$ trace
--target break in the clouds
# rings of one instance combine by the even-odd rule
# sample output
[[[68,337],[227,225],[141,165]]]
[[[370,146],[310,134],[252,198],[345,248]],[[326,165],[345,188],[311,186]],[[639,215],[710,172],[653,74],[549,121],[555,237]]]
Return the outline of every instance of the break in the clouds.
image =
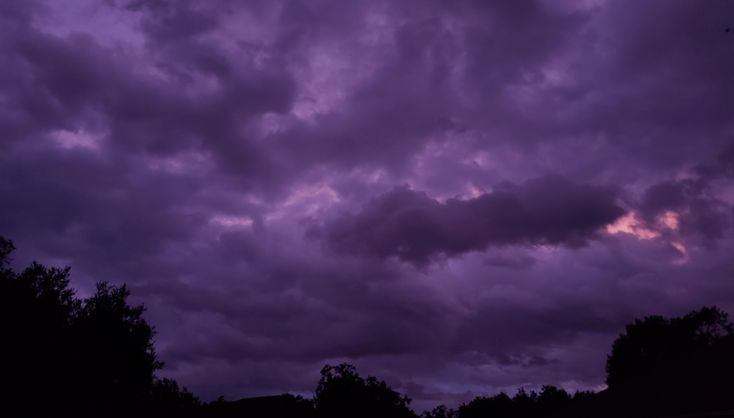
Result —
[[[158,331],[157,344],[167,373],[207,399],[223,394],[230,398],[287,391],[309,393],[324,362],[349,361],[414,397],[419,409],[440,402],[455,403],[479,394],[549,383],[572,389],[599,387],[607,348],[626,320],[650,313],[679,314],[709,303],[734,312],[732,217],[734,213],[734,63],[734,2],[561,0],[513,1],[260,1],[78,0],[61,2],[36,0],[0,2],[0,233],[16,241],[18,266],[32,259],[72,267],[74,284],[83,294],[98,280],[128,283]]]

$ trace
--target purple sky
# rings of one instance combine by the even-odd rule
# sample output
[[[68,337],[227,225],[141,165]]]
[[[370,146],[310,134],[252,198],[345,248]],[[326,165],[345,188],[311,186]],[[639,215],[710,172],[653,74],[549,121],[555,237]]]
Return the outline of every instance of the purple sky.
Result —
[[[309,394],[322,365],[347,361],[413,397],[418,410],[443,401],[451,405],[474,396],[548,383],[571,389],[600,387],[609,344],[631,318],[653,313],[676,315],[712,303],[734,313],[734,106],[734,31],[734,1],[549,0],[545,1],[320,1],[29,0],[0,2],[0,233],[16,242],[18,267],[32,260],[73,267],[73,285],[85,296],[98,279],[128,284],[158,330],[157,348],[166,365],[162,375],[174,377],[205,399],[291,392]]]

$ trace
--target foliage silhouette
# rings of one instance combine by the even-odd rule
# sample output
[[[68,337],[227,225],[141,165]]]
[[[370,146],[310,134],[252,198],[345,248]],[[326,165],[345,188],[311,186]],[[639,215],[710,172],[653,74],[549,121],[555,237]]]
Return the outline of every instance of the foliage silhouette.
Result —
[[[613,344],[612,351],[607,360],[607,385],[613,387],[637,378],[653,370],[674,365],[674,363],[685,361],[692,355],[709,347],[723,337],[732,334],[733,329],[727,314],[715,307],[705,307],[679,318],[666,319],[660,316],[650,316],[627,325],[625,332],[618,337]]]
[[[172,379],[164,378],[154,382],[151,389],[150,396],[146,405],[145,416],[154,417],[177,417],[186,418],[199,416],[201,404],[200,400],[185,388],[180,388],[177,382]]]
[[[448,408],[444,405],[440,405],[431,410],[432,411],[427,411],[421,414],[420,418],[457,418],[457,413],[453,410]]]
[[[614,342],[607,363],[607,378],[609,389],[598,396],[587,407],[601,412],[597,416],[614,416],[619,413],[622,406],[627,414],[634,413],[640,416],[673,415],[734,408],[734,341],[733,328],[726,313],[715,307],[705,307],[678,318],[650,316],[627,325],[624,332]]]
[[[571,405],[575,398],[562,389],[547,385],[542,387],[540,393],[533,391],[527,392],[521,388],[513,398],[504,393],[489,397],[479,397],[466,404],[461,405],[456,414],[457,418],[501,417],[516,418],[528,418],[552,416],[562,411]]]
[[[313,403],[310,399],[306,399],[302,397],[289,394],[282,395],[247,398],[229,402],[225,401],[221,398],[204,406],[202,416],[214,418],[242,418],[246,417],[261,418],[315,418],[315,413]]]
[[[321,371],[321,377],[316,389],[314,403],[318,418],[339,418],[343,417],[364,418],[382,417],[387,418],[408,418],[416,416],[409,407],[410,399],[396,392],[385,383],[372,376],[364,380],[356,371],[353,365],[342,364],[335,366],[325,366]]]
[[[125,286],[115,287],[103,282],[98,284],[94,295],[87,299],[78,299],[69,285],[69,268],[49,268],[34,262],[19,274],[9,268],[9,257],[15,246],[8,240],[0,237],[0,327],[4,342],[0,347],[0,360],[2,364],[2,405],[8,417],[44,416],[65,417],[111,417],[140,416],[145,411],[150,411],[156,395],[161,395],[162,384],[170,392],[178,392],[180,403],[193,404],[186,392],[166,381],[155,384],[154,372],[163,365],[157,359],[153,344],[154,329],[142,318],[143,306],[130,306],[127,302],[129,292]]]

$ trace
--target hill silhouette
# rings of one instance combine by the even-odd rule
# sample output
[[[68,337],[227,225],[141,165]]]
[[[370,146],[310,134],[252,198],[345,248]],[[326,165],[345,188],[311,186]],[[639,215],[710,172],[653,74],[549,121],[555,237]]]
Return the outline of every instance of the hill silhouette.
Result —
[[[410,408],[411,400],[374,376],[362,377],[349,363],[323,367],[312,399],[290,394],[203,403],[193,394],[173,380],[157,378],[155,372],[164,366],[158,359],[153,342],[155,329],[143,319],[144,307],[129,305],[129,289],[100,282],[91,298],[78,298],[69,284],[69,268],[56,268],[34,263],[18,273],[8,265],[14,247],[11,241],[0,237],[0,330],[3,342],[0,346],[0,415],[9,418],[34,417],[70,417],[353,418],[533,418],[549,417],[588,418],[690,416],[734,416],[734,328],[726,313],[715,307],[704,307],[677,318],[651,316],[631,322],[613,343],[606,365],[608,389],[598,393],[580,392],[572,394],[553,386],[544,386],[539,392],[519,390],[513,397],[503,393],[474,399],[454,409],[441,406],[419,415]]]

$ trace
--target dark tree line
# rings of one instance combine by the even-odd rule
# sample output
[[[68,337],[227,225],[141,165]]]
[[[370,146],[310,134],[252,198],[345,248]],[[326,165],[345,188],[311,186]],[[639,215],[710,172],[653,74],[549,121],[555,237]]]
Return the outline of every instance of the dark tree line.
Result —
[[[645,417],[734,409],[734,329],[726,313],[714,307],[705,307],[679,318],[647,317],[630,323],[614,342],[606,364],[608,389],[599,393],[579,392],[572,394],[553,386],[544,386],[539,392],[519,390],[513,397],[503,393],[488,397],[478,397],[454,409],[440,406],[419,416],[410,407],[410,399],[375,377],[362,378],[352,365],[324,366],[312,399],[287,394],[283,395],[204,403],[172,379],[157,379],[154,373],[164,365],[158,360],[153,343],[154,330],[142,317],[145,308],[128,304],[129,292],[125,286],[118,287],[100,282],[91,298],[78,298],[69,285],[69,269],[51,268],[35,263],[17,273],[9,267],[9,257],[14,248],[11,242],[0,238],[0,417],[73,417],[350,418],[448,418]]]
[[[455,411],[449,410],[444,407],[439,407],[428,414],[424,414],[424,418],[442,418],[446,417],[457,418],[504,417],[520,418],[529,417],[542,417],[553,416],[563,412],[573,403],[594,395],[590,392],[578,392],[572,395],[564,390],[553,386],[547,385],[542,387],[540,392],[532,391],[528,393],[521,388],[513,397],[503,393],[490,397],[478,397],[471,401],[462,405]]]

